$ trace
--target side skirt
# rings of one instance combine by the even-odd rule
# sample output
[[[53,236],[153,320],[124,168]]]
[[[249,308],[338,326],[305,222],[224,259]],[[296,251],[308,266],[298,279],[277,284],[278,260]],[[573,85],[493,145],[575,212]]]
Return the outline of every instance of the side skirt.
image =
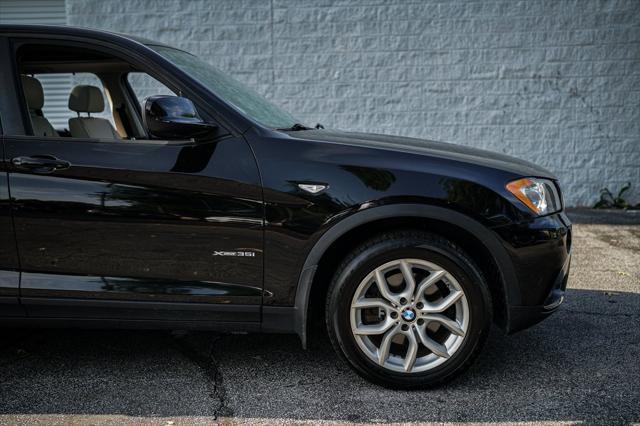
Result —
[[[109,319],[81,318],[0,318],[0,327],[27,328],[63,328],[86,329],[128,329],[151,330],[203,330],[225,332],[260,332],[260,323],[204,321],[156,320]]]

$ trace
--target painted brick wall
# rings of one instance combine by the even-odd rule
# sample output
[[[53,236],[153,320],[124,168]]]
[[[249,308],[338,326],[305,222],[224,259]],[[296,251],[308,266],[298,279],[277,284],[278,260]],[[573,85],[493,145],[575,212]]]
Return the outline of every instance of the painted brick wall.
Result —
[[[67,0],[68,24],[130,33],[162,41],[193,52],[249,84],[311,125],[319,121],[328,127],[431,138],[503,152],[539,163],[560,175],[568,205],[593,204],[601,187],[618,188],[629,180],[635,186],[629,198],[640,202],[640,0],[613,1],[579,0],[415,1],[385,0],[240,0],[206,1],[171,0],[151,1]]]

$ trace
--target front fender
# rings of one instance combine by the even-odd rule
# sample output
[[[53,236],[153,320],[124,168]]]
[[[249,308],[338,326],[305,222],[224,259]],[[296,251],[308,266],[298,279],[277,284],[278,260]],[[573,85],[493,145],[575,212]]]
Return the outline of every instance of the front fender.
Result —
[[[339,238],[355,228],[378,220],[399,217],[408,217],[430,219],[448,223],[458,227],[473,235],[485,246],[498,266],[507,306],[520,305],[521,297],[518,286],[509,284],[515,283],[517,278],[508,254],[497,234],[474,219],[461,213],[446,208],[428,205],[403,203],[403,204],[384,205],[359,211],[344,218],[336,223],[323,234],[312,248],[307,256],[299,278],[295,299],[294,314],[294,328],[305,348],[307,341],[307,316],[311,289],[318,264],[329,247]]]

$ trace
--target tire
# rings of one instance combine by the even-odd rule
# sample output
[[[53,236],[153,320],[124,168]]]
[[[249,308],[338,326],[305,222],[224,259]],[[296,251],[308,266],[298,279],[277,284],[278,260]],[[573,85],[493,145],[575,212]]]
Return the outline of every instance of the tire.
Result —
[[[360,375],[370,381],[389,388],[404,389],[430,388],[448,382],[468,368],[480,351],[486,339],[492,319],[492,309],[490,293],[483,275],[466,254],[451,242],[439,236],[421,231],[396,231],[378,235],[356,248],[337,269],[327,294],[326,309],[326,324],[330,340],[336,352]]]

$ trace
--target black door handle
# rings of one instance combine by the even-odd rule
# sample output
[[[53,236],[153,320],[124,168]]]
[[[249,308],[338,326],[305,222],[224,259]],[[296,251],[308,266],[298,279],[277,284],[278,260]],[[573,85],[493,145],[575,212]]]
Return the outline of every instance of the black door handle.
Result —
[[[19,169],[25,169],[40,173],[49,173],[58,170],[68,169],[71,165],[69,161],[62,160],[50,155],[35,155],[33,156],[24,156],[16,157],[11,160],[13,166]]]

